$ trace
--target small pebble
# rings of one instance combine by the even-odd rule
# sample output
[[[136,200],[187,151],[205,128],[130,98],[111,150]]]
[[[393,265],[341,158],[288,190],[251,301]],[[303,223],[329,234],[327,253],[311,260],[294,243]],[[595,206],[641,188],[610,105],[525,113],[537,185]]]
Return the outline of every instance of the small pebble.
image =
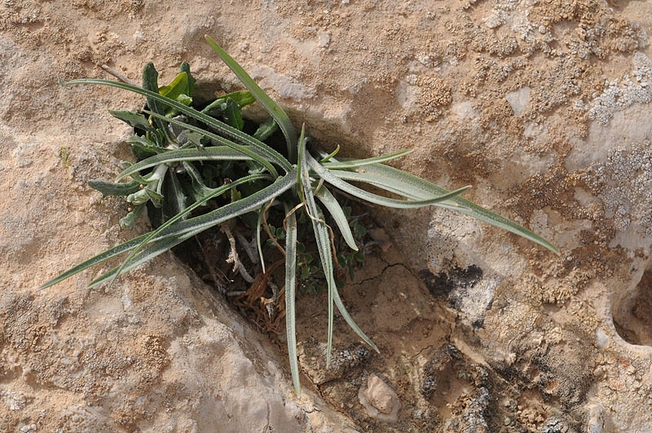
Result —
[[[394,390],[389,387],[383,380],[373,373],[369,377],[366,384],[362,385],[358,393],[359,401],[365,408],[370,417],[383,421],[390,422],[396,422],[398,419],[398,412],[400,408],[400,402],[398,397]]]

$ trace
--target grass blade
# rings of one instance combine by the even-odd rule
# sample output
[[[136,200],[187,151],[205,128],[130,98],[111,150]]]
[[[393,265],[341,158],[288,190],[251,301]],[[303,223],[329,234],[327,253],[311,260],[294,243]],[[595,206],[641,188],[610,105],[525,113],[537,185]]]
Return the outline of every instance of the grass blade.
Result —
[[[407,209],[433,205],[437,203],[446,201],[460,194],[469,188],[468,186],[451,192],[446,191],[444,194],[420,200],[401,200],[384,197],[367,191],[352,185],[340,179],[321,166],[318,162],[308,155],[307,159],[310,166],[324,181],[341,190],[354,196],[372,203],[388,207]]]
[[[166,104],[184,114],[208,125],[228,137],[239,143],[249,145],[270,154],[274,155],[274,162],[277,164],[286,172],[292,171],[292,164],[279,153],[267,145],[249,135],[234,128],[214,118],[183,104],[154,92],[139,87],[116,81],[97,79],[78,79],[61,83],[63,86],[85,84],[89,84],[104,85],[134,92]],[[169,123],[173,119],[166,118]]]
[[[378,164],[365,167],[363,176],[368,180],[354,179],[365,181],[375,186],[388,190],[394,187],[394,192],[417,199],[421,199],[447,193],[446,189],[418,177],[392,167]],[[489,224],[508,231],[538,244],[557,254],[559,250],[551,242],[520,225],[464,198],[458,196],[434,205],[455,210]]]
[[[342,208],[339,203],[329,190],[324,185],[316,191],[315,195],[329,212],[338,227],[343,238],[349,247],[355,251],[359,251],[351,230],[346,216]]]
[[[234,149],[263,165],[267,170],[275,176],[279,176],[276,170],[268,161],[269,160],[277,162],[277,155],[275,151],[270,152],[271,148],[265,145],[264,147],[254,147],[239,145],[225,138],[201,128],[172,118],[164,117],[170,123],[192,131],[209,138],[223,145]],[[144,110],[144,112],[149,113],[153,118],[163,117],[158,114]]]
[[[292,379],[297,397],[299,397],[301,392],[298,363],[296,332],[295,309],[296,274],[297,234],[297,222],[295,212],[289,212],[286,208],[286,243],[285,249],[286,253],[285,260],[285,299],[286,329],[289,361]]]
[[[412,150],[406,150],[371,158],[359,159],[350,159],[334,161],[326,164],[321,163],[329,168],[327,169],[334,170],[336,169],[340,170],[353,169],[362,167],[373,164],[384,163],[404,156],[412,152]],[[328,158],[328,160],[332,160],[332,158]]]
[[[170,238],[187,238],[230,219],[257,209],[296,185],[296,174],[292,172],[276,180],[277,181],[267,187],[249,196],[230,204],[214,210],[206,214],[178,222],[172,226],[165,229],[152,238],[149,242],[156,242]],[[43,284],[39,289],[44,289],[60,282],[78,273],[132,250],[140,245],[144,239],[148,237],[150,233],[146,233],[101,253],[63,273],[55,278]]]
[[[155,155],[140,161],[130,166],[118,175],[117,180],[120,180],[142,170],[163,164],[171,164],[181,162],[233,160],[247,160],[251,157],[245,156],[239,151],[225,146],[214,146],[212,147],[206,147],[202,149],[188,149],[174,150]]]
[[[222,60],[232,71],[256,99],[269,113],[275,119],[282,131],[286,140],[288,151],[288,157],[291,162],[294,162],[296,157],[296,150],[297,136],[296,131],[289,118],[279,105],[267,95],[240,65],[209,36],[205,36],[208,43]]]

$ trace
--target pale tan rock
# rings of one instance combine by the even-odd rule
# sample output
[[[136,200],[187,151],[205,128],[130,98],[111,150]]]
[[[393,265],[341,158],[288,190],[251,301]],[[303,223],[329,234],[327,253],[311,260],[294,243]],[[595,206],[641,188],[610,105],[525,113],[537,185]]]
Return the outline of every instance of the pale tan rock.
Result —
[[[358,394],[359,401],[365,408],[369,416],[378,420],[388,422],[396,422],[398,419],[398,413],[401,406],[400,401],[395,391],[380,378],[376,374],[371,374],[368,378],[366,384],[360,387]]]

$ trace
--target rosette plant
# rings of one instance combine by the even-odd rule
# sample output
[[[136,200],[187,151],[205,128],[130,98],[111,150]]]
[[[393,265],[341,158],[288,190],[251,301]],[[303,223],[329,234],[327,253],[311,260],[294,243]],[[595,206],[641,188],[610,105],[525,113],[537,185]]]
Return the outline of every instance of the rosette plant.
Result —
[[[89,181],[89,185],[106,195],[124,195],[133,208],[121,221],[121,225],[130,227],[147,206],[154,229],[108,250],[70,269],[42,286],[46,288],[89,268],[120,256],[126,256],[120,265],[101,274],[89,286],[110,282],[118,276],[152,259],[200,233],[237,218],[252,221],[263,271],[264,263],[261,238],[265,235],[266,214],[273,206],[283,211],[285,269],[284,284],[287,343],[292,379],[297,395],[300,391],[295,324],[295,298],[297,283],[297,244],[304,241],[297,238],[297,214],[303,212],[310,222],[328,294],[327,366],[330,362],[335,309],[364,342],[378,352],[377,347],[352,319],[340,297],[335,278],[336,254],[334,236],[340,236],[351,250],[359,250],[347,217],[333,190],[338,190],[348,195],[375,205],[406,209],[428,206],[438,206],[468,215],[521,236],[556,252],[556,248],[546,240],[523,227],[461,197],[465,188],[449,191],[425,180],[384,164],[409,152],[401,152],[365,159],[336,158],[337,151],[328,154],[310,146],[304,125],[297,131],[287,115],[222,48],[207,36],[208,43],[248,90],[223,95],[200,110],[192,105],[195,81],[186,62],[182,64],[181,71],[168,86],[158,87],[158,73],[151,62],[144,69],[142,86],[116,81],[97,79],[81,79],[63,82],[64,86],[93,84],[117,87],[146,97],[146,107],[142,112],[112,111],[111,114],[133,126],[135,133],[129,140],[138,162],[127,163],[115,182]],[[269,114],[269,118],[253,130],[247,130],[241,108],[257,101]],[[266,142],[277,129],[281,130],[284,144],[278,149]],[[391,198],[363,189],[364,184],[372,186],[374,191],[385,191],[398,198]]]

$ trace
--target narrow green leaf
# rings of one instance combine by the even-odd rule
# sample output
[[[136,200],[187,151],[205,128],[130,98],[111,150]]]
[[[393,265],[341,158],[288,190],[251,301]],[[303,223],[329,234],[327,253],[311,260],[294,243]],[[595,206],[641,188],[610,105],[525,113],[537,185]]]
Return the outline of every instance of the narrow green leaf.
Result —
[[[186,200],[187,202],[187,197],[176,173],[173,170],[164,180],[165,199],[162,207],[164,216],[167,218],[184,213],[187,207]],[[187,216],[187,211],[183,217]]]
[[[158,234],[151,238],[149,242],[156,242],[166,239],[186,239],[223,222],[259,208],[296,185],[296,177],[294,171],[276,180],[269,186],[238,201],[199,216],[180,221],[173,225],[160,230]],[[63,273],[42,285],[39,289],[44,289],[60,282],[76,274],[112,258],[116,257],[137,247],[152,233],[148,233],[137,237],[101,253]]]
[[[323,270],[326,276],[329,295],[329,307],[334,303],[340,313],[347,323],[361,339],[377,352],[379,352],[379,350],[369,337],[362,331],[349,314],[341,300],[334,277],[332,255],[330,247],[331,243],[328,229],[325,223],[315,225],[315,221],[313,218],[313,226]],[[333,315],[329,308],[329,336],[327,347],[327,367],[330,363],[332,347]],[[323,221],[323,215],[317,207],[315,211],[317,214],[318,220]]]
[[[380,353],[380,351],[376,345],[373,342],[362,330],[355,322],[348,312],[343,303],[340,297],[339,293],[336,288],[334,291],[334,301],[340,313],[344,319],[347,323],[361,339],[371,347],[378,353]]]
[[[170,165],[176,163],[185,162],[208,161],[224,161],[228,160],[237,161],[249,159],[249,157],[243,155],[241,151],[225,146],[214,146],[201,149],[187,149],[175,150],[152,156],[132,165],[118,175],[117,180],[120,180],[146,169],[164,164]]]
[[[342,160],[325,164],[325,162],[331,159],[330,154],[327,160],[320,163],[330,170],[340,169],[338,170],[352,169],[362,167],[373,164],[384,163],[404,156],[412,152],[412,150],[406,150],[371,158],[359,159],[352,159]]]
[[[193,201],[200,201],[204,197],[208,196],[214,192],[214,188],[210,188],[204,184],[204,180],[202,176],[192,163],[188,162],[184,162],[183,165],[186,172],[191,178],[191,183],[190,187],[191,191],[191,195],[193,196]]]
[[[222,194],[230,189],[242,184],[260,179],[263,175],[250,175],[236,180],[228,184],[217,188],[209,195],[185,208],[185,203],[181,203],[177,204],[179,209],[183,206],[184,208],[155,230],[151,232],[142,241],[129,255],[117,269],[114,275],[116,277],[128,269],[138,265],[131,266],[134,262],[139,264],[143,262],[136,259],[137,253],[158,235],[178,221],[183,219],[191,212],[209,200]],[[159,254],[165,252],[160,250]],[[158,251],[158,248],[152,251]],[[179,237],[184,239],[184,236]]]
[[[166,152],[168,149],[159,146],[154,142],[145,136],[135,135],[130,136],[126,141],[132,146],[132,150],[134,154],[138,160],[143,159],[156,154]]]
[[[327,347],[327,367],[330,366],[332,351],[332,341],[334,325],[334,293],[338,291],[335,279],[330,236],[328,228],[323,220],[323,214],[317,206],[311,194],[306,199],[306,205],[310,212],[313,229],[323,271],[327,282],[328,298],[328,314]]]
[[[449,200],[467,190],[469,187],[464,187],[457,190],[424,200],[401,200],[388,198],[375,194],[354,186],[340,179],[321,166],[315,159],[308,155],[307,159],[310,166],[322,179],[333,186],[356,197],[372,203],[388,207],[408,209],[432,205]]]
[[[296,185],[295,172],[291,172],[277,179],[270,185],[248,196],[230,204],[219,208],[205,214],[182,221],[158,235],[162,237],[182,234],[188,232],[199,233],[214,226],[217,218],[222,218],[223,215],[230,213],[235,213],[226,219],[241,215],[248,212],[254,211]]]
[[[237,129],[242,131],[244,127],[244,120],[243,120],[240,106],[232,99],[228,98],[226,102],[226,107],[224,111],[223,116],[227,124]]]
[[[288,151],[288,158],[293,163],[296,159],[296,150],[297,136],[296,131],[289,118],[279,105],[269,97],[247,73],[237,62],[208,36],[205,38],[209,44],[222,60],[229,67],[256,99],[269,113],[276,120],[286,139]]]
[[[103,180],[92,179],[88,181],[88,185],[93,188],[101,192],[104,197],[109,196],[126,196],[134,193],[139,190],[141,185],[138,181],[134,180],[124,183],[115,183],[103,181]]]
[[[171,118],[167,122],[183,127],[188,130],[193,131],[211,139],[212,140],[225,146],[227,146],[237,150],[244,155],[248,156],[262,165],[275,176],[279,175],[276,170],[268,161],[280,162],[284,161],[277,158],[278,154],[269,147],[263,144],[264,147],[250,147],[237,144],[225,138],[190,124]],[[161,116],[144,110],[154,117],[159,117]]]
[[[360,338],[377,352],[380,351],[370,338],[362,331],[349,314],[340,298],[336,282],[334,278],[334,273],[330,245],[331,245],[329,233],[325,223],[317,226],[314,225],[316,238],[318,240],[317,244],[323,269],[326,276],[329,293],[329,303],[333,302],[342,316],[348,324]],[[332,348],[332,337],[333,319],[332,314],[329,314],[329,343],[327,349],[327,366],[330,362],[330,355]],[[318,208],[316,210],[319,220],[323,221],[323,215]],[[324,257],[327,261],[324,266]]]
[[[194,235],[189,234],[182,235],[184,236],[176,237],[166,238],[153,243],[151,246],[131,259],[128,263],[123,266],[116,267],[102,274],[97,278],[93,280],[89,283],[89,288],[92,288],[106,282],[111,282],[120,275],[133,269],[151,260],[159,255],[168,251],[193,236]]]
[[[156,208],[158,208],[162,207],[164,200],[164,196],[160,193],[148,187],[146,187],[143,191],[146,193],[149,199]],[[162,181],[166,180],[165,179],[165,178],[161,180]]]
[[[298,363],[296,331],[295,310],[296,270],[297,223],[295,214],[286,209],[286,239],[285,249],[286,253],[285,260],[285,295],[286,329],[289,361],[292,379],[297,397],[300,397],[301,392]]]
[[[196,84],[196,80],[192,75],[190,71],[190,67],[188,62],[184,61],[183,61],[180,66],[180,72],[184,72],[186,73],[188,78],[187,81],[187,88],[185,92],[188,96],[192,97],[194,94],[194,92]]]
[[[149,131],[153,130],[153,129],[146,117],[144,115],[136,113],[129,111],[121,111],[109,110],[109,113],[114,117],[126,123],[132,127],[141,129],[145,131]]]
[[[167,104],[190,117],[204,123],[210,127],[239,143],[249,145],[273,157],[274,163],[278,164],[285,172],[289,172],[293,170],[290,162],[279,153],[267,145],[249,135],[192,108],[154,92],[142,88],[117,81],[94,79],[79,79],[61,83],[63,86],[85,84],[91,84],[104,85],[134,92],[163,103]],[[206,131],[193,129],[189,127],[187,128],[201,133]],[[172,124],[174,119],[168,119]]]
[[[99,264],[114,257],[118,256],[136,247],[147,235],[141,235],[110,249],[103,252],[79,264],[40,286],[39,289],[44,289],[54,285],[76,274]]]
[[[322,213],[315,202],[309,172],[309,168],[307,159],[310,157],[306,150],[305,125],[301,130],[298,145],[298,180],[302,194],[302,199],[304,202],[313,227],[314,234],[323,270],[327,282],[328,294],[328,320],[327,353],[326,362],[329,367],[332,354],[332,341],[334,317],[334,297],[333,292],[337,290],[334,274],[330,236]]]
[[[329,190],[324,186],[320,187],[315,194],[315,195],[327,209],[333,218],[341,233],[343,238],[349,247],[357,252],[358,250],[353,234],[351,231],[348,220],[342,208],[339,203]]]
[[[163,97],[159,94],[158,81],[158,72],[155,68],[153,62],[148,62],[143,69],[142,82],[142,86],[143,90],[149,91]],[[164,116],[165,114],[165,110],[164,106],[158,98],[147,97],[147,105],[151,111]],[[169,135],[166,124],[163,119],[158,118],[153,121],[156,126],[156,129],[162,133],[166,142],[169,142]]]
[[[249,91],[241,90],[239,91],[232,92],[225,95],[226,99],[231,99],[235,101],[241,108],[252,104],[256,101],[255,97]]]
[[[262,235],[263,214],[265,211],[265,207],[263,207],[257,212],[256,233],[256,243],[260,262],[261,264],[263,274],[266,272],[266,268],[264,255],[263,250],[262,240],[261,233]]]
[[[333,159],[339,152],[341,148],[340,149],[340,145],[337,145],[335,150],[329,154],[326,155],[322,157],[320,156],[322,158],[320,161],[321,164],[323,164]]]
[[[424,199],[423,195],[415,192],[411,185],[398,182],[394,179],[390,179],[370,173],[365,169],[351,171],[347,170],[331,170],[327,164],[326,166],[331,174],[342,180],[366,183],[381,189],[404,197],[413,200]],[[457,206],[451,200],[450,204],[453,206]],[[431,197],[432,193],[426,196]]]
[[[447,193],[448,191],[432,183],[418,177],[392,167],[379,164],[365,167],[364,172],[354,180],[364,181],[378,187],[418,200]],[[551,243],[542,237],[516,223],[470,201],[458,196],[434,205],[458,211],[489,224],[511,232],[540,245],[555,253],[559,253],[558,249]],[[343,171],[336,176],[344,176]]]
[[[272,134],[278,130],[278,125],[273,117],[269,117],[264,123],[260,124],[253,136],[258,140],[263,141],[270,137]]]

